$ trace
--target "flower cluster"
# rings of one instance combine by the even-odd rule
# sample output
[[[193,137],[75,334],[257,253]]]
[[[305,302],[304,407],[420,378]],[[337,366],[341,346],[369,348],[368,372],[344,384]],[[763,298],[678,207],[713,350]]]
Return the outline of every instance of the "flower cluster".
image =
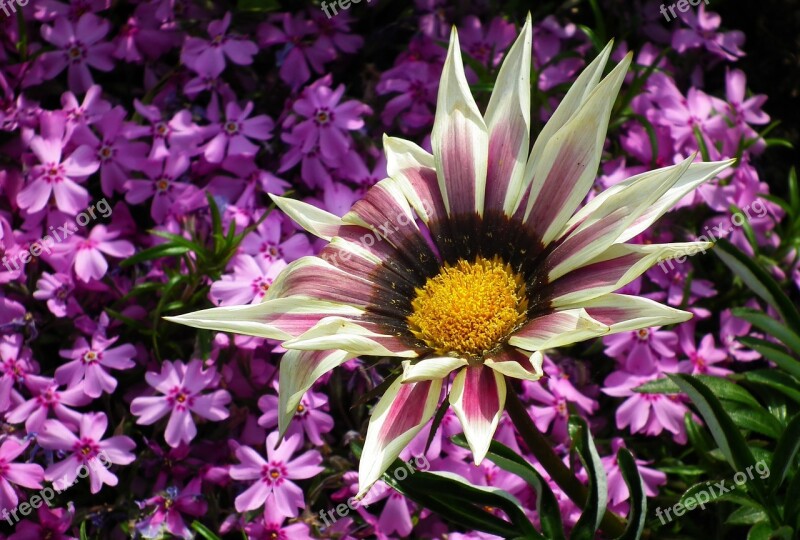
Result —
[[[166,323],[161,317],[211,306],[259,305],[287,264],[319,251],[321,243],[271,207],[270,195],[286,194],[340,217],[387,173],[381,135],[401,134],[428,149],[450,25],[458,27],[468,80],[478,94],[492,83],[523,22],[478,8],[466,15],[438,0],[419,0],[398,20],[384,21],[400,45],[376,49],[365,38],[378,8],[365,3],[328,20],[316,7],[282,12],[243,11],[232,4],[146,0],[114,7],[106,0],[43,0],[18,9],[20,17],[0,19],[0,421],[0,507],[11,511],[50,481],[75,478],[81,465],[102,451],[112,464],[23,519],[7,538],[77,538],[82,527],[101,539],[128,532],[143,538],[193,538],[196,520],[215,532],[253,538],[378,538],[440,537],[446,523],[379,482],[355,512],[325,529],[317,513],[358,493],[358,475],[350,446],[365,419],[365,404],[356,399],[380,384],[382,364],[351,356],[335,359],[345,370],[320,378],[299,401],[292,424],[282,426],[278,379],[301,376],[279,368],[281,357],[291,355],[272,339],[195,332]],[[647,259],[647,244],[707,239],[712,228],[746,252],[777,245],[781,208],[769,201],[756,162],[768,145],[760,132],[771,120],[762,108],[767,97],[748,94],[745,75],[734,63],[744,54],[743,34],[721,31],[719,18],[701,7],[675,24],[671,35],[654,21],[639,28],[632,71],[622,88],[593,195],[643,171],[678,164],[695,153],[704,161],[738,160],[736,166],[681,200],[678,208],[636,239]],[[546,353],[542,380],[522,382],[521,398],[538,428],[549,433],[565,458],[568,414],[580,413],[612,436],[603,452],[613,510],[625,510],[629,496],[614,456],[618,447],[667,433],[676,444],[686,443],[686,403],[679,398],[633,392],[637,386],[675,372],[722,376],[760,357],[737,342],[751,327],[726,310],[710,311],[719,289],[703,274],[702,259],[654,267],[622,290],[693,312],[695,320],[666,328],[655,327],[606,337],[593,353],[605,367],[579,359],[581,349]],[[551,16],[533,22],[532,133],[552,117],[565,89],[598,51],[579,25]],[[461,431],[454,412],[447,412],[433,435],[424,428],[399,457],[425,456],[433,469],[457,473],[479,486],[499,487],[517,497],[534,518],[537,495],[527,484],[488,461],[473,466],[469,453],[449,439]],[[705,88],[701,71],[680,62],[681,52],[692,52],[702,68],[721,70],[725,89]],[[667,480],[645,455],[638,462],[650,496]],[[525,455],[506,416],[501,418],[494,438]],[[759,208],[744,227],[728,227],[739,208]],[[577,519],[578,509],[553,485],[564,515]],[[610,56],[621,61],[630,45],[619,42]],[[487,536],[467,531],[449,537],[476,540]]]

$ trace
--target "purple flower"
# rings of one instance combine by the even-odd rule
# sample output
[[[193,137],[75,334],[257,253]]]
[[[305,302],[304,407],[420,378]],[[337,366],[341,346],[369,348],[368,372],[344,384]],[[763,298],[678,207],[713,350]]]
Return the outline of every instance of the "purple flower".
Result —
[[[600,458],[607,473],[609,504],[618,508],[620,504],[628,500],[630,496],[628,488],[623,477],[616,457],[618,450],[624,446],[622,438],[614,438],[612,441],[612,455]],[[650,462],[638,459],[635,459],[638,471],[642,478],[644,485],[645,493],[649,498],[658,495],[658,486],[666,484],[666,474],[661,471],[645,466]]]
[[[71,527],[72,520],[74,516],[72,511],[60,508],[50,509],[46,504],[39,507],[37,516],[38,523],[28,520],[23,521],[18,524],[15,529],[15,533],[8,537],[8,540],[37,540],[41,539],[56,540],[78,540],[75,536],[65,534]]]
[[[145,136],[153,137],[152,146],[148,158],[152,160],[158,160],[181,153],[193,155],[201,138],[200,128],[194,124],[190,111],[186,110],[179,111],[168,121],[164,118],[160,109],[153,105],[145,105],[137,99],[134,103],[135,111],[150,122],[150,126],[136,126],[129,129],[128,134],[130,138],[139,138]]]
[[[135,204],[140,204],[148,199],[153,198],[150,214],[156,223],[162,224],[176,201],[184,199],[193,186],[176,181],[189,169],[190,162],[187,156],[178,152],[173,152],[164,160],[160,161],[148,160],[142,165],[142,172],[150,179],[129,179],[124,186],[126,193],[125,198],[128,203]]]
[[[78,130],[75,134],[75,139],[88,146],[94,151],[96,158],[100,163],[101,185],[104,195],[111,196],[117,191],[121,191],[130,171],[137,168],[139,163],[144,159],[148,152],[148,146],[142,142],[129,142],[124,119],[127,113],[122,107],[118,107],[105,114],[96,124],[99,136],[89,129]]]
[[[190,539],[194,536],[185,523],[183,515],[199,517],[205,514],[209,508],[201,492],[202,482],[201,478],[194,478],[182,489],[171,486],[161,493],[137,504],[143,509],[151,506],[155,506],[149,516],[137,523],[136,530],[146,538],[156,538],[168,533],[186,539]]]
[[[304,432],[310,442],[318,446],[325,445],[321,435],[330,432],[334,426],[334,419],[324,411],[328,409],[328,399],[325,394],[308,391],[301,400],[293,418],[295,422],[291,423],[287,431],[290,435],[296,433],[300,434]],[[264,428],[271,429],[278,426],[278,417],[279,405],[277,396],[270,394],[261,397],[258,402],[258,406],[264,413],[258,420],[258,424]]]
[[[59,490],[63,490],[75,483],[81,468],[88,469],[91,493],[98,493],[104,484],[116,486],[119,480],[109,469],[110,464],[127,465],[135,460],[135,456],[132,452],[136,446],[134,441],[126,436],[115,436],[102,440],[109,423],[105,413],[87,413],[81,416],[77,435],[60,422],[55,420],[49,420],[44,423],[42,431],[36,439],[45,448],[69,453],[67,458],[50,466],[45,472],[45,479],[53,482]]]
[[[696,13],[691,9],[686,12],[680,12],[679,17],[689,28],[685,29],[679,29],[672,35],[672,45],[679,54],[688,50],[703,47],[716,57],[730,61],[735,61],[746,54],[739,48],[745,40],[744,32],[734,31],[721,33],[717,31],[721,23],[721,18],[717,13],[706,12],[705,6],[701,3]]]
[[[292,459],[292,455],[298,450],[302,443],[302,438],[299,434],[287,437],[280,447],[275,448],[279,438],[277,431],[266,436],[266,460],[253,449],[247,446],[239,446],[235,453],[241,464],[231,466],[230,475],[233,479],[255,481],[251,486],[236,498],[235,505],[237,512],[244,512],[254,510],[262,506],[273,507],[280,516],[293,517],[298,515],[298,509],[304,507],[305,503],[302,490],[290,480],[311,478],[325,470],[319,466],[323,458],[317,451],[310,451]]]
[[[351,143],[348,131],[361,129],[364,125],[363,115],[372,113],[372,109],[354,99],[340,104],[345,88],[342,84],[334,90],[329,86],[331,78],[325,77],[307,87],[300,98],[293,104],[293,111],[304,118],[293,127],[291,136],[287,142],[300,145],[303,152],[308,152],[319,145],[322,155],[328,162],[338,164],[347,153]],[[289,127],[286,122],[283,127]]]
[[[85,126],[97,122],[100,118],[111,110],[111,103],[102,99],[102,89],[99,85],[94,85],[87,90],[83,103],[79,102],[77,97],[71,92],[64,93],[61,97],[62,109],[66,115],[68,126],[72,127]]]
[[[282,240],[282,227],[285,220],[279,213],[274,212],[269,214],[257,228],[242,241],[242,250],[251,255],[260,257],[270,261],[284,260],[288,263],[307,255],[311,255],[311,247],[308,237],[302,233],[296,233]]]
[[[31,214],[42,210],[53,195],[59,210],[69,215],[76,215],[89,204],[89,196],[88,191],[77,183],[98,170],[99,164],[91,148],[87,146],[80,146],[64,160],[62,155],[66,142],[63,137],[65,127],[63,115],[47,117],[47,127],[53,130],[55,137],[49,138],[34,136],[30,142],[30,148],[41,164],[34,167],[31,172],[28,185],[17,194],[17,204]]]
[[[7,413],[6,422],[13,424],[25,422],[25,428],[28,433],[37,433],[50,413],[54,414],[58,419],[73,426],[79,426],[82,414],[69,407],[79,407],[87,404],[92,400],[84,393],[83,386],[79,384],[64,390],[58,390],[58,386],[53,379],[36,375],[28,375],[25,379],[25,385],[32,394],[31,398],[23,402]]]
[[[131,402],[131,413],[139,417],[136,424],[145,425],[153,424],[164,416],[170,414],[165,433],[165,440],[173,448],[177,447],[182,441],[188,444],[198,433],[191,413],[211,421],[222,421],[230,415],[226,407],[231,400],[230,394],[225,390],[218,390],[205,394],[200,393],[214,384],[217,377],[216,368],[203,369],[203,361],[193,360],[186,366],[180,361],[162,363],[160,374],[149,370],[145,376],[146,381],[162,395],[136,398]]]
[[[110,43],[101,41],[108,32],[110,27],[109,22],[90,13],[86,13],[80,17],[75,25],[64,17],[57,18],[52,26],[43,25],[41,31],[43,38],[58,50],[51,52],[46,52],[39,58],[43,69],[42,77],[46,80],[50,80],[68,67],[69,88],[78,94],[84,92],[92,86],[93,80],[89,67],[104,71],[111,71],[115,65],[111,56],[114,46]]]
[[[130,257],[135,251],[133,244],[126,240],[117,239],[122,231],[110,229],[103,225],[95,225],[87,238],[75,237],[69,242],[57,245],[56,252],[64,254],[73,267],[78,278],[85,283],[94,280],[99,280],[107,274],[108,266],[105,256],[115,257],[120,259]]]
[[[18,498],[16,490],[12,485],[13,484],[32,489],[39,489],[43,487],[41,483],[44,479],[44,471],[40,465],[31,463],[17,463],[13,462],[26,450],[31,441],[23,442],[11,437],[7,437],[0,446],[0,508],[10,510],[17,506]]]
[[[29,373],[33,373],[34,367],[31,361],[31,353],[29,349],[23,347],[22,335],[17,334],[0,336],[0,369],[2,369],[2,376],[0,376],[0,412],[8,410],[12,403],[12,391],[15,384],[21,384]]]
[[[620,360],[626,371],[641,375],[650,375],[665,363],[675,358],[678,341],[677,335],[670,331],[663,331],[658,328],[645,328],[637,331],[625,332],[605,337],[603,341],[606,347],[605,352],[608,356]],[[675,364],[674,360],[671,365]]]
[[[271,132],[274,126],[272,119],[265,115],[259,115],[248,119],[253,109],[253,102],[248,102],[243,111],[235,102],[229,102],[226,106],[225,113],[226,117],[224,121],[212,126],[213,137],[204,147],[204,154],[207,160],[212,163],[221,163],[226,156],[254,156],[258,150],[258,146],[252,143],[250,139],[261,141],[269,140],[272,136]]]
[[[252,57],[258,52],[258,47],[251,41],[228,35],[227,31],[231,21],[231,15],[228,11],[221,20],[216,20],[209,23],[208,31],[212,41],[207,41],[199,38],[191,37],[187,38],[181,55],[181,61],[194,71],[200,71],[206,66],[216,73],[220,73],[225,69],[226,58],[238,65],[250,65],[253,61]]]
[[[678,327],[678,332],[681,348],[689,359],[679,364],[681,371],[688,373],[724,377],[732,372],[730,370],[714,365],[725,361],[728,357],[725,351],[716,347],[713,334],[706,334],[701,340],[698,348],[695,343],[695,324],[688,322]]]
[[[464,20],[459,28],[459,35],[461,39],[462,49],[468,52],[471,57],[481,63],[490,67],[497,67],[501,62],[505,52],[518,35],[514,24],[507,21],[500,17],[495,17],[486,29],[475,15],[468,15]]]
[[[58,272],[54,274],[44,271],[37,282],[37,290],[33,292],[33,297],[41,301],[46,301],[49,310],[57,317],[72,317],[81,312],[80,306],[73,296],[74,283],[70,275]]]
[[[316,73],[323,73],[325,64],[337,56],[329,41],[317,40],[313,45],[305,40],[309,37],[316,34],[317,28],[313,22],[305,18],[303,14],[284,13],[273,17],[269,23],[265,23],[258,28],[258,38],[261,45],[266,47],[285,43],[285,49],[280,53],[279,70],[280,78],[294,89],[298,88],[311,77],[311,68]]]
[[[249,523],[244,528],[244,532],[246,533],[249,540],[312,540],[308,526],[303,523],[294,523],[287,525],[283,525],[287,517],[282,515],[273,507],[266,505],[264,515]]]
[[[87,396],[97,398],[104,392],[113,393],[118,383],[105,369],[129,369],[136,365],[133,359],[136,354],[134,345],[126,344],[116,347],[110,347],[116,342],[117,338],[107,338],[101,334],[93,335],[91,347],[85,338],[81,337],[77,339],[72,349],[65,349],[60,351],[61,357],[73,360],[56,368],[54,376],[58,383],[73,386],[84,381],[83,388]]]
[[[232,260],[233,274],[224,274],[220,280],[213,283],[210,290],[210,296],[216,305],[233,305],[255,303],[261,302],[277,276],[287,265],[283,260],[272,260],[262,257],[255,257],[241,253]]]

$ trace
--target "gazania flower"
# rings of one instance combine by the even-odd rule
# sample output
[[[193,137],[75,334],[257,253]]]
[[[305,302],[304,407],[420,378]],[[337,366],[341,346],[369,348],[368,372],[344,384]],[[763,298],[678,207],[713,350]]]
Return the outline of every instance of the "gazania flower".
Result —
[[[445,381],[455,373],[448,399],[461,423],[477,464],[484,458],[505,404],[507,377],[534,380],[542,377],[541,351],[612,333],[683,322],[692,315],[640,297],[612,294],[660,260],[709,248],[707,243],[633,245],[628,243],[697,186],[731,163],[692,163],[694,156],[679,164],[635,176],[608,189],[579,208],[594,182],[613,104],[630,62],[630,54],[601,81],[610,45],[581,73],[529,151],[531,24],[529,19],[503,63],[485,115],[480,113],[465,78],[457,34],[453,32],[440,83],[431,154],[407,140],[385,137],[388,178],[376,184],[341,218],[298,201],[274,197],[279,207],[307,230],[329,242],[316,257],[304,257],[290,264],[276,279],[262,304],[217,308],[171,318],[177,322],[201,328],[241,333],[281,340],[287,351],[280,366],[280,431],[284,432],[302,397],[320,376],[356,355],[403,358],[403,371],[373,408],[359,470],[360,494],[364,494],[436,412]]]

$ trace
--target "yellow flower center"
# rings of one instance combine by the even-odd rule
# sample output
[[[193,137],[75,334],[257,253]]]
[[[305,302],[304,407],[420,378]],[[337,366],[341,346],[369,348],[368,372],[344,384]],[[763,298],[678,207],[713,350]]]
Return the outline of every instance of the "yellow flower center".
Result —
[[[500,345],[524,320],[527,307],[524,279],[499,258],[489,259],[478,257],[473,263],[461,259],[454,265],[446,265],[437,276],[428,279],[424,286],[416,289],[416,296],[412,302],[413,313],[407,319],[411,332],[440,355],[454,355],[469,359],[479,359]]]

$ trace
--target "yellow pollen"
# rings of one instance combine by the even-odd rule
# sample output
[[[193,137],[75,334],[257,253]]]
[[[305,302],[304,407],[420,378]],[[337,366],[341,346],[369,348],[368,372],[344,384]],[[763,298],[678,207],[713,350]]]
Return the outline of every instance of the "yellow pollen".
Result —
[[[416,296],[412,303],[412,313],[407,320],[412,333],[441,355],[455,355],[465,358],[479,359],[503,343],[513,330],[524,321],[527,308],[524,279],[499,258],[489,259],[479,257],[473,262],[459,260],[455,265],[443,267],[440,273],[427,281],[423,288],[416,288]]]

